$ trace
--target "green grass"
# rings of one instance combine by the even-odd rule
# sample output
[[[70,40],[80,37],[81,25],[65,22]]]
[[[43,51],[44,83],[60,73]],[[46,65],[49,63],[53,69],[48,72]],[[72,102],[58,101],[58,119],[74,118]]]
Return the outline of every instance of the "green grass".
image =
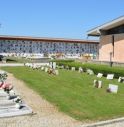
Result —
[[[6,57],[6,62],[9,63],[22,63],[31,62],[31,60],[25,58],[17,57]]]
[[[103,87],[102,89],[98,89],[93,87],[93,80],[98,78],[95,77],[97,76],[92,76],[88,75],[85,73],[81,74],[77,72],[75,72],[64,70],[58,70],[60,71],[58,76],[50,75],[46,73],[39,70],[33,70],[29,68],[25,67],[3,67],[2,69],[14,74],[15,77],[24,81],[27,85],[28,86],[33,89],[37,92],[44,98],[53,104],[58,107],[59,110],[64,112],[65,113],[78,120],[82,121],[86,121],[88,120],[93,121],[109,119],[124,116],[124,86],[123,82],[122,84],[117,82],[117,79],[111,80],[106,80],[104,76],[102,79],[103,83]],[[117,94],[107,93],[106,90],[108,86],[109,83],[118,84],[119,86],[119,90]]]

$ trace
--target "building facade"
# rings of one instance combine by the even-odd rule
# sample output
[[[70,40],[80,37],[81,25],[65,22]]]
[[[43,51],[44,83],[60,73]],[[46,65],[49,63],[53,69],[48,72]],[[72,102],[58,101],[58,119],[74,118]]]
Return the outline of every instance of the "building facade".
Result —
[[[79,40],[65,39],[47,38],[41,38],[27,37],[23,37],[5,36],[0,36],[0,53],[10,53],[8,54],[16,53],[39,54],[53,54],[57,53],[68,54],[86,54],[84,53],[93,54],[97,54],[98,48],[98,42],[96,41]]]
[[[98,36],[100,37],[99,52],[99,60],[102,61],[106,61],[115,62],[124,63],[124,52],[123,54],[124,50],[124,16],[123,16],[121,17],[120,17],[116,19],[104,24],[89,31],[88,34],[90,36]]]

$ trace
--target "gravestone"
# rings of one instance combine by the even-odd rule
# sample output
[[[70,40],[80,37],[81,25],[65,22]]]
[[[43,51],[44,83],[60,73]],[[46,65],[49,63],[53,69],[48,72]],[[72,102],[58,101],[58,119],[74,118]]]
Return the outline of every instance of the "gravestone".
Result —
[[[42,72],[44,69],[44,67],[41,67]]]
[[[49,66],[51,67],[49,68],[53,68],[53,62],[50,62]]]
[[[108,74],[107,77],[107,79],[112,80],[114,78],[114,74]]]
[[[56,62],[53,62],[53,69],[56,69]]]
[[[71,70],[74,71],[75,71],[75,67],[72,67]]]
[[[102,81],[98,81],[98,88],[102,88]]]
[[[95,75],[94,74],[93,70],[89,69],[87,69],[87,74],[91,75]]]
[[[102,81],[98,80],[94,80],[94,82],[93,86],[97,88],[102,88]]]
[[[102,73],[98,73],[97,76],[99,78],[100,78],[104,75]]]
[[[124,84],[124,77],[119,77],[118,82],[122,82],[121,83],[123,82]]]
[[[83,71],[82,67],[79,67],[79,73],[82,73]]]
[[[109,88],[110,92],[115,93],[119,92],[118,91],[118,85],[109,84],[108,90]]]
[[[46,66],[45,68],[45,72],[48,72],[48,68]]]

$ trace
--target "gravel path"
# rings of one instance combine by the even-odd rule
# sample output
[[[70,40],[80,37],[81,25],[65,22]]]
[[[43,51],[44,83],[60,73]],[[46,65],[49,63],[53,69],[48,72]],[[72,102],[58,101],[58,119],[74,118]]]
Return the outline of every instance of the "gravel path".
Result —
[[[63,113],[60,112],[56,109],[57,108],[45,100],[35,92],[31,89],[26,86],[23,82],[15,78],[14,77],[12,74],[9,74],[7,81],[13,84],[15,88],[21,96],[26,103],[31,107],[35,114],[33,115],[21,116],[9,118],[4,118],[0,119],[0,127],[74,127],[82,124],[81,122],[77,121]]]
[[[75,120],[72,118],[63,113],[58,111],[57,108],[45,100],[34,91],[26,86],[23,82],[15,78],[14,77],[12,74],[9,74],[8,78],[8,82],[12,83],[25,102],[31,107],[34,113],[33,115],[22,116],[7,118],[1,118],[0,121],[0,127],[85,127],[86,123],[85,123]],[[101,126],[87,126],[90,127],[124,127],[124,121],[122,122],[120,122],[107,125]]]

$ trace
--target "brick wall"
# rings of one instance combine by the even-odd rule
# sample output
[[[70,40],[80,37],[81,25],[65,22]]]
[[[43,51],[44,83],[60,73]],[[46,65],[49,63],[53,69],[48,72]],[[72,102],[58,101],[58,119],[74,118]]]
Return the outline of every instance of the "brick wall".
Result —
[[[102,61],[110,61],[110,52],[113,52],[112,37],[112,35],[104,35],[106,36],[101,36],[100,40],[99,51],[99,60]],[[112,54],[112,61],[117,62],[124,62],[124,34],[115,34],[114,37],[114,57]]]

